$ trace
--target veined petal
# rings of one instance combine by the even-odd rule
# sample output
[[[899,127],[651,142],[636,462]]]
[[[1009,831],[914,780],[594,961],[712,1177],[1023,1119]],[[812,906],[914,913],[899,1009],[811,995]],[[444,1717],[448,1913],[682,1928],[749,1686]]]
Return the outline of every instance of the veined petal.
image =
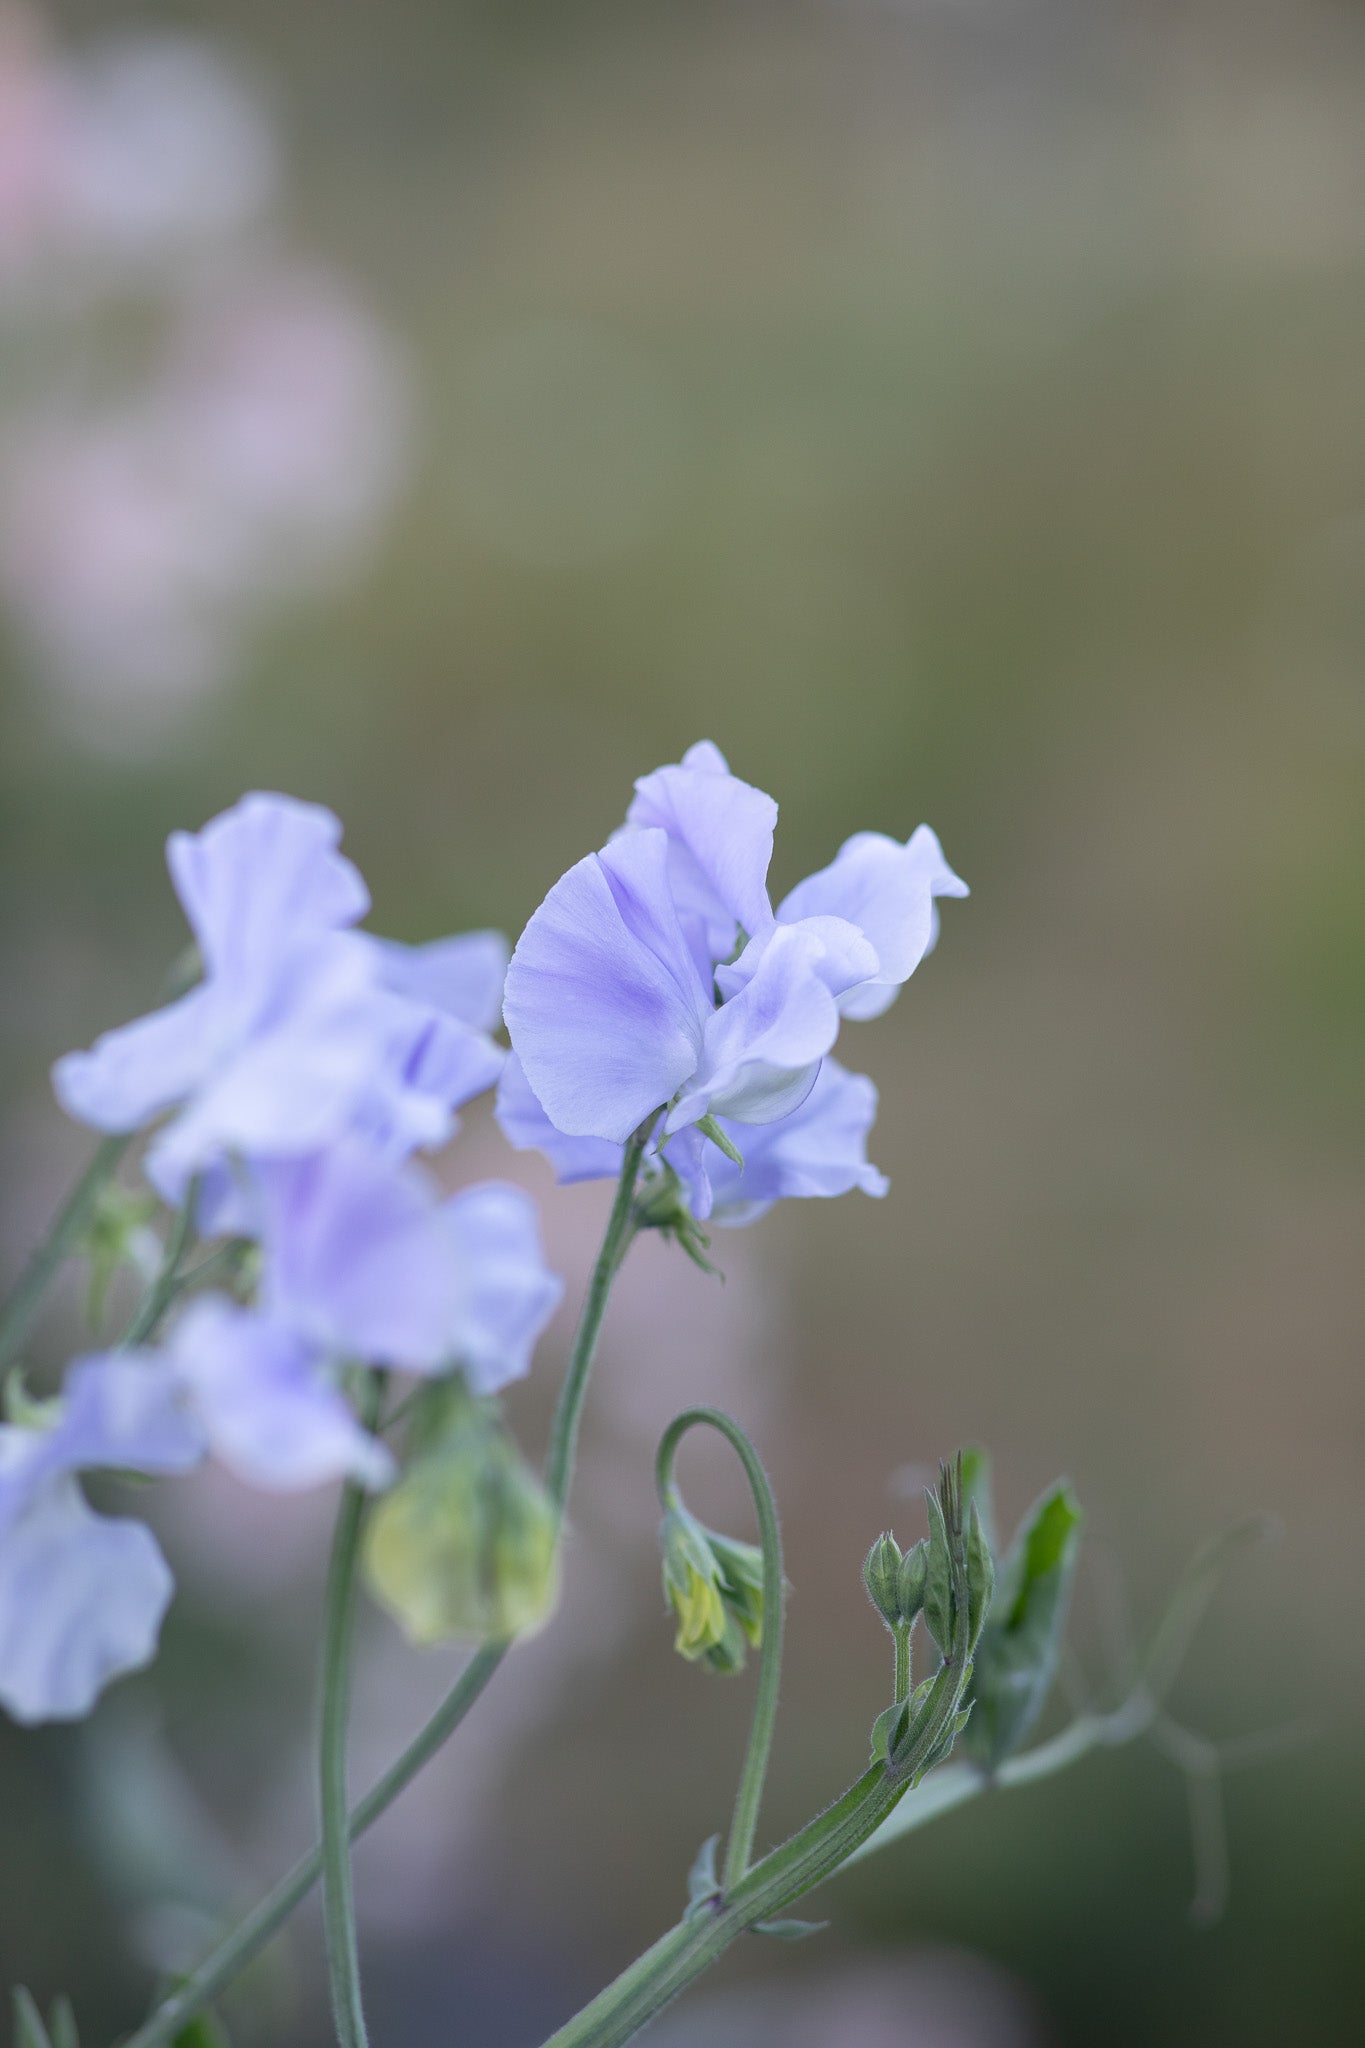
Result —
[[[344,1395],[329,1379],[309,1344],[266,1316],[240,1308],[223,1297],[208,1295],[193,1302],[172,1334],[171,1356],[213,1456],[244,1483],[268,1491],[297,1491],[347,1476],[369,1487],[381,1487],[393,1476],[394,1466],[387,1449],[361,1427]]]
[[[329,1354],[421,1370],[437,1368],[450,1357],[449,1333],[457,1302],[455,1254],[447,1213],[430,1184],[415,1169],[387,1161],[358,1140],[347,1139],[310,1158],[273,1162],[258,1169],[264,1224],[263,1307],[271,1318]]]
[[[191,1091],[210,1072],[221,1045],[221,1007],[212,991],[200,986],[170,1006],[103,1034],[88,1051],[71,1052],[56,1061],[52,1069],[53,1087],[61,1107],[74,1119],[108,1132],[131,1132]]]
[[[502,1183],[486,1183],[467,1189],[446,1205],[457,1248],[458,1299],[452,1325],[451,1354],[463,1368],[474,1393],[489,1395],[528,1372],[534,1345],[563,1297],[563,1281],[544,1264],[536,1205],[521,1189]]]
[[[548,1158],[561,1185],[593,1179],[619,1177],[625,1150],[620,1143],[593,1137],[573,1137],[559,1131],[550,1120],[528,1082],[516,1052],[509,1053],[499,1081],[494,1113],[504,1136],[516,1150],[539,1150]]]
[[[369,909],[368,890],[354,865],[337,851],[342,827],[330,810],[275,793],[252,792],[194,834],[175,832],[168,841],[167,858],[172,880],[199,943],[207,972],[238,984],[272,976],[281,958],[306,937],[351,925]]]
[[[682,763],[666,766],[636,781],[636,795],[627,814],[629,826],[662,828],[668,835],[670,878],[674,897],[685,924],[700,919],[706,930],[712,961],[725,958],[733,948],[736,924],[751,936],[772,920],[766,885],[778,808],[773,798],[730,774],[724,758],[712,743],[703,741],[689,749]]]
[[[151,1532],[138,1522],[95,1515],[71,1477],[58,1477],[41,1490],[0,1542],[0,1702],[15,1719],[26,1724],[78,1718],[89,1711],[108,1682],[147,1663],[155,1653],[161,1623],[173,1590],[172,1576]],[[4,1469],[5,1446],[0,1446],[0,1476]]]
[[[945,895],[966,896],[967,888],[947,865],[935,834],[922,825],[904,845],[881,833],[863,832],[850,837],[829,866],[801,882],[780,904],[777,915],[782,924],[827,914],[848,920],[863,931],[876,951],[879,967],[865,987],[847,990],[839,1003],[845,1016],[862,1019],[880,1014],[931,947],[937,932],[933,897]]]
[[[678,924],[667,883],[667,837],[662,831],[644,830],[623,835],[600,855],[588,855],[555,884],[521,936],[508,969],[504,1013],[514,1047],[535,1094],[556,1126],[568,1135],[624,1141],[651,1111],[670,1099],[696,1066],[710,1004]]]
[[[510,954],[509,944],[502,932],[481,930],[451,936],[423,945],[411,946],[371,937],[384,984],[400,994],[441,1011],[478,1032],[488,1033],[496,1029],[501,1015],[503,987]]]

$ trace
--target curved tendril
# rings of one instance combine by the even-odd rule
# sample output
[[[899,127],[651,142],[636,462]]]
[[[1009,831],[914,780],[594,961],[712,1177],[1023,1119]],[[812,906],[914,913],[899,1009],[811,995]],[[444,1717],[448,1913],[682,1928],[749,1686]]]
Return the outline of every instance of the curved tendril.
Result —
[[[694,1427],[706,1426],[717,1430],[738,1454],[749,1483],[759,1525],[763,1562],[763,1623],[758,1684],[749,1738],[738,1789],[722,1874],[722,1889],[727,1892],[747,1873],[772,1743],[778,1701],[782,1647],[784,1578],[779,1521],[773,1493],[761,1461],[743,1429],[720,1410],[700,1406],[681,1413],[663,1434],[656,1460],[656,1482],[661,1503],[666,1509],[675,1495],[672,1478],[673,1463],[682,1438]]]

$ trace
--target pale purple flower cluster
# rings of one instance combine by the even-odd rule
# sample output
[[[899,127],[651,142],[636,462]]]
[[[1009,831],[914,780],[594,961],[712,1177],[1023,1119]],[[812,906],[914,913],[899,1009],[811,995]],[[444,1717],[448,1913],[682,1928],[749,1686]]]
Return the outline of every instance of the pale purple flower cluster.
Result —
[[[408,949],[355,929],[369,902],[360,874],[338,851],[340,827],[330,812],[277,795],[252,794],[196,834],[171,836],[170,872],[196,938],[204,976],[191,993],[58,1062],[53,1081],[65,1109],[102,1131],[137,1132],[153,1124],[145,1170],[168,1202],[194,1202],[201,1231],[255,1239],[260,1272],[251,1307],[216,1292],[194,1296],[159,1349],[98,1354],[72,1366],[58,1410],[0,1428],[0,1702],[23,1721],[83,1714],[109,1679],[148,1659],[171,1591],[170,1575],[150,1530],[92,1513],[74,1475],[104,1468],[179,1472],[209,1455],[254,1487],[289,1491],[345,1476],[376,1488],[393,1476],[390,1451],[360,1425],[343,1386],[346,1365],[381,1365],[427,1376],[461,1368],[475,1393],[490,1394],[521,1375],[563,1290],[543,1263],[534,1204],[514,1186],[486,1183],[446,1199],[410,1156],[450,1138],[460,1106],[495,1083],[506,1055],[493,1039],[507,954],[503,940],[485,931]]]
[[[926,825],[903,844],[879,833],[860,833],[773,908],[766,885],[778,805],[731,773],[717,747],[703,740],[676,763],[640,779],[624,828],[560,879],[528,924],[508,968],[504,1011],[514,1051],[499,1085],[498,1116],[511,1143],[544,1151],[564,1181],[616,1173],[625,1141],[650,1117],[652,1158],[679,1178],[697,1220],[746,1222],[782,1197],[885,1192],[886,1182],[865,1156],[877,1098],[871,1080],[847,1072],[830,1057],[842,1020],[881,1015],[937,939],[936,897],[967,894]]]
[[[773,908],[767,882],[777,807],[705,742],[639,782],[623,829],[559,880],[530,921],[509,963],[503,939],[485,931],[406,948],[358,929],[370,900],[329,811],[277,795],[251,794],[196,834],[172,834],[168,867],[195,937],[202,977],[188,994],[57,1062],[53,1084],[68,1113],[106,1133],[147,1133],[144,1170],[166,1202],[189,1211],[200,1234],[251,1239],[254,1278],[248,1295],[193,1291],[157,1347],[94,1353],[70,1367],[61,1399],[0,1424],[0,1704],[26,1722],[83,1714],[109,1680],[152,1656],[173,1581],[149,1529],[93,1512],[77,1481],[91,1472],[179,1473],[211,1457],[249,1486],[283,1492],[343,1478],[381,1489],[396,1475],[393,1454],[351,1405],[347,1371],[364,1365],[429,1376],[458,1370],[481,1397],[520,1377],[563,1290],[544,1265],[534,1204],[517,1187],[489,1182],[446,1198],[412,1158],[451,1137],[461,1105],[497,1084],[497,1116],[511,1144],[545,1151],[564,1182],[619,1175],[632,1137],[647,1132],[637,1220],[673,1231],[695,1256],[702,1221],[746,1222],[782,1198],[886,1192],[866,1153],[877,1090],[831,1057],[842,1020],[879,1016],[937,939],[936,897],[966,893],[925,825],[905,843],[863,832]],[[501,1009],[513,1043],[510,1056],[493,1038]]]

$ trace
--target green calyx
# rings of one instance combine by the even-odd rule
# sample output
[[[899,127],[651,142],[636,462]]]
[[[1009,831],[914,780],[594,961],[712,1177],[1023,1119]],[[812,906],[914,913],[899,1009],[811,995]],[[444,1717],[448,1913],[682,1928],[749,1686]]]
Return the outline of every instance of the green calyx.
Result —
[[[414,1454],[404,1474],[373,1510],[366,1533],[363,1570],[371,1590],[415,1643],[427,1645],[458,1638],[502,1643],[540,1628],[553,1610],[558,1595],[558,1513],[506,1428],[495,1402],[474,1399],[458,1377],[424,1389],[411,1423]]]

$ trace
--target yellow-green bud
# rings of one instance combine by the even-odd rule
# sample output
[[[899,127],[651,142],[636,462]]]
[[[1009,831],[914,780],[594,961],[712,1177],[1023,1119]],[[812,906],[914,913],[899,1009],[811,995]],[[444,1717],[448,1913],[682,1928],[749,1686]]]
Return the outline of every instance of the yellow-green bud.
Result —
[[[666,1512],[660,1529],[664,1594],[678,1621],[675,1649],[690,1661],[704,1660],[716,1671],[727,1674],[743,1669],[746,1642],[756,1647],[761,1642],[763,1621],[762,1554],[757,1548],[716,1534],[697,1521],[686,1509],[676,1504]]]
[[[379,1501],[370,1518],[365,1547],[365,1572],[370,1587],[415,1643],[427,1645],[458,1637],[501,1642],[536,1630],[550,1617],[558,1595],[558,1516],[551,1502],[489,1403],[456,1402],[397,1485]]]

